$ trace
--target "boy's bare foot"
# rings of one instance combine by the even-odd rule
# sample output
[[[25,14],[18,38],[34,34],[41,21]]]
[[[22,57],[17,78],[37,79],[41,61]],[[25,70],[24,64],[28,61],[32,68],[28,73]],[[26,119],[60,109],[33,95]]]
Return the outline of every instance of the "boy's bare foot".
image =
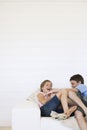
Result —
[[[71,116],[70,115],[77,109],[77,106],[74,106],[69,109],[68,110],[65,114],[67,115],[67,118]]]

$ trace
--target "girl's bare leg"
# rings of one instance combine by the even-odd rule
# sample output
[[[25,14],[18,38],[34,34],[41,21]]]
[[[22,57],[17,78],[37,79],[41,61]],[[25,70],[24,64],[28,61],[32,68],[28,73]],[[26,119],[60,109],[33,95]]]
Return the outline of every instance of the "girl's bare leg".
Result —
[[[68,94],[67,96],[67,91],[65,90],[60,91],[62,92],[61,97],[61,103],[65,114],[66,112],[67,114],[68,108],[69,110],[68,101],[68,96],[67,98]]]
[[[77,106],[77,105],[74,101],[69,98],[68,97],[68,102],[69,106]]]
[[[66,90],[64,89],[63,88],[60,92],[60,97],[58,92],[57,94],[58,98],[60,98],[63,109],[65,114],[67,114],[68,117],[75,111],[77,107],[75,106],[74,106],[70,108],[69,109],[68,102],[68,94]]]

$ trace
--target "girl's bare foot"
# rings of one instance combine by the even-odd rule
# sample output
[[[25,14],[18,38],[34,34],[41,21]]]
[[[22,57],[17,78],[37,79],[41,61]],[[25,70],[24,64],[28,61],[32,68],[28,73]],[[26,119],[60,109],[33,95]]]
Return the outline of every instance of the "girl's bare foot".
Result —
[[[77,106],[75,106],[71,107],[70,109],[68,109],[66,113],[64,113],[60,114],[54,111],[51,111],[51,112],[50,116],[56,119],[60,120],[64,120],[70,117],[70,116],[77,108]]]
[[[54,111],[51,111],[51,112],[50,116],[54,118],[59,120],[63,120],[67,119],[67,115],[64,113],[60,114]]]
[[[67,115],[67,118],[71,116],[70,115],[77,109],[77,106],[74,106],[69,109],[68,110],[65,114]]]

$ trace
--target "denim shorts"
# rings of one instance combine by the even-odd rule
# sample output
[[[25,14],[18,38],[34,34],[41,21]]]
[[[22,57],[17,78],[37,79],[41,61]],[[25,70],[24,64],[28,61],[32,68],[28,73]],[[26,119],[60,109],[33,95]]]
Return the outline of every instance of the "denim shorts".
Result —
[[[41,112],[41,116],[48,117],[50,116],[51,111],[55,111],[59,113],[62,113],[64,111],[62,109],[58,109],[58,108],[61,104],[61,103],[57,96],[55,95],[53,98],[40,108]]]

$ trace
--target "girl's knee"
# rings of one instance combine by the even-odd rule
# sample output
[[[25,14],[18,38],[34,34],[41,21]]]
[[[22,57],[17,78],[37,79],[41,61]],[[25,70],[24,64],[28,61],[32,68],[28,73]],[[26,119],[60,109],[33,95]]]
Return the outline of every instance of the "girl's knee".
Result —
[[[67,95],[67,90],[66,89],[62,89],[61,92],[63,95]]]
[[[61,96],[62,94],[60,90],[57,94],[56,92],[56,96],[60,99],[61,99]]]

